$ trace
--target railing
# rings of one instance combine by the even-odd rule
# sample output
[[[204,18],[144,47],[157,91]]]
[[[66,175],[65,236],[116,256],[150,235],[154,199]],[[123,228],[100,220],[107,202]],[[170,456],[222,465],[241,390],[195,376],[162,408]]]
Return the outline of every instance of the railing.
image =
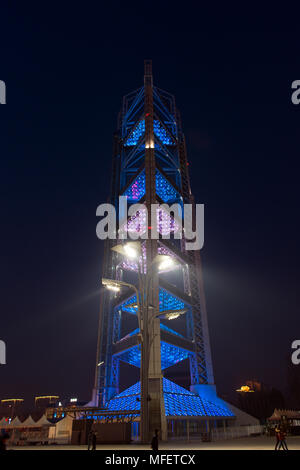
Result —
[[[172,435],[170,432],[168,435],[168,440],[191,441],[207,442],[214,441],[220,441],[228,439],[237,439],[240,437],[247,437],[256,435],[263,434],[264,430],[264,427],[259,425],[253,425],[249,426],[234,426],[225,428],[221,428],[213,429],[209,432],[196,432],[185,433],[181,435]]]
[[[224,429],[215,429],[211,431],[211,440],[214,441],[230,439],[238,438],[243,437],[248,437],[252,435],[257,435],[263,433],[263,426],[259,425],[251,425],[249,426],[239,426],[228,427]]]

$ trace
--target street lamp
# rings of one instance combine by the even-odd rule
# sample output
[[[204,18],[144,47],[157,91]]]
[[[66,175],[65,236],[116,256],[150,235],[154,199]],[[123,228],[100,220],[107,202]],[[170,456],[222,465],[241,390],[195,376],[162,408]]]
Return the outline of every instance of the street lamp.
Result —
[[[120,290],[120,288],[118,286],[114,285],[106,285],[106,287],[110,290],[114,291],[115,292],[119,292]]]
[[[168,310],[164,311],[160,314],[157,315],[157,317],[162,319],[171,320],[175,319],[179,317],[187,312],[187,309],[183,309],[179,310]]]
[[[132,241],[125,244],[122,244],[116,245],[110,249],[114,251],[121,254],[130,259],[135,260],[133,259],[138,259],[142,252],[141,246],[140,242],[136,241]]]
[[[141,327],[140,304],[138,290],[135,285],[122,281],[118,280],[103,278],[102,279],[102,284],[107,288],[112,291],[119,292],[122,286],[123,287],[128,287],[134,290],[137,299],[136,306],[137,304],[138,319],[140,329]]]
[[[176,268],[180,263],[169,255],[157,254],[146,270],[142,247],[140,241],[132,241],[125,244],[120,244],[112,247],[112,250],[137,263],[137,267],[139,286],[139,292],[135,285],[122,281],[110,279],[103,279],[101,283],[111,290],[118,292],[122,286],[129,287],[135,291],[137,301],[136,303],[141,345],[141,364],[140,371],[141,393],[141,439],[143,443],[147,443],[149,436],[149,418],[148,395],[148,380],[149,370],[150,352],[154,337],[150,337],[149,332],[153,323],[156,318],[162,318],[170,320],[174,319],[185,313],[187,310],[171,310],[163,312],[155,311],[155,307],[149,305],[149,294],[150,284],[152,277],[152,268],[155,266],[158,272],[162,272],[163,270]],[[151,310],[153,311],[151,315],[147,315]]]

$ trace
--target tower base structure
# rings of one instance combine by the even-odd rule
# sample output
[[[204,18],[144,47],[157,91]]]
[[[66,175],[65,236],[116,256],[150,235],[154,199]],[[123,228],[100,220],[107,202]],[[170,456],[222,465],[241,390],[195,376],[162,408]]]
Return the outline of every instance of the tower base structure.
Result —
[[[215,405],[226,409],[229,407],[228,406],[224,400],[220,398],[217,394],[216,385],[212,384],[197,384],[195,385],[191,385],[190,388],[191,392],[192,392],[204,399],[210,402],[215,404]]]
[[[229,406],[214,393],[215,387],[206,385],[198,388],[199,392],[190,391],[163,377],[162,382],[163,398],[165,418],[165,429],[159,427],[158,419],[156,428],[160,430],[160,436],[162,440],[167,440],[168,436],[174,436],[174,428],[178,437],[181,429],[182,434],[187,434],[187,426],[194,429],[199,429],[206,432],[217,426],[218,421],[221,425],[225,425],[228,421],[232,421],[236,418]],[[119,411],[128,411],[128,417],[137,415],[140,410],[140,382],[138,382],[113,398],[107,403],[106,407],[111,413]],[[152,432],[154,433],[155,426],[154,420],[152,420],[153,426]],[[136,416],[135,421],[139,422],[140,418]],[[151,400],[150,401],[150,414],[151,412]]]

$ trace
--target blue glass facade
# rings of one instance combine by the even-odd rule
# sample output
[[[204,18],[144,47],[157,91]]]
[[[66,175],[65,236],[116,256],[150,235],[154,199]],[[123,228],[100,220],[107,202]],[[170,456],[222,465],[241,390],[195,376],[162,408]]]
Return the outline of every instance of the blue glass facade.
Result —
[[[124,144],[126,146],[136,146],[140,138],[144,135],[145,131],[145,120],[141,120],[137,125],[131,132],[129,136]]]
[[[167,291],[163,289],[160,289],[159,296],[159,310],[162,312],[166,310],[179,310],[184,308],[185,306],[184,302],[182,301],[177,297],[171,294]]]
[[[160,288],[159,293],[159,310],[162,312],[168,310],[180,310],[185,308],[185,303],[175,296],[170,293],[164,289]],[[123,311],[127,311],[129,313],[136,314],[136,304],[137,300],[135,295],[124,302],[120,307]]]
[[[130,133],[125,141],[124,146],[128,147],[137,145],[140,139],[145,133],[145,121],[143,118]],[[165,129],[161,124],[159,120],[154,120],[153,123],[154,133],[157,138],[165,145],[174,145],[174,141]]]
[[[174,345],[161,341],[161,368],[165,369],[178,363],[190,357],[195,356],[192,352]],[[118,359],[131,365],[138,367],[140,367],[141,354],[141,350],[139,345],[137,345],[132,347],[124,352],[118,355]]]
[[[164,145],[173,145],[174,143],[170,136],[165,129],[158,120],[155,120],[153,121],[154,133],[158,138]]]
[[[145,194],[146,189],[145,186],[145,172],[143,171],[134,181],[127,189],[123,194],[123,196],[127,196],[127,200],[130,202],[136,202],[140,200]]]
[[[166,416],[173,417],[210,417],[231,418],[235,416],[230,409],[229,409],[224,402],[224,406],[219,406],[189,391],[169,380],[163,377],[163,388]],[[106,406],[107,409],[112,411],[123,410],[140,410],[140,382],[138,382],[121,393],[109,401]]]
[[[171,203],[180,200],[180,195],[161,173],[156,169],[156,192],[159,197],[166,203]],[[143,171],[126,190],[123,194],[123,196],[127,196],[128,202],[136,202],[140,200],[145,194],[146,189],[145,184],[145,172]]]
[[[179,200],[179,196],[180,197],[178,193],[168,181],[163,177],[161,173],[157,170],[156,173],[156,192],[157,194],[164,202],[169,203]]]

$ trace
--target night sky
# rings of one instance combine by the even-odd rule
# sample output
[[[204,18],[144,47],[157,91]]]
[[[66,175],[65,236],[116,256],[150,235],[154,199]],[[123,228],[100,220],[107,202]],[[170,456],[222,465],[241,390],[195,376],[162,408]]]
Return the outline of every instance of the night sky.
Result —
[[[68,7],[54,2],[1,5],[0,77],[7,85],[7,105],[0,107],[1,205],[0,283],[1,313],[0,339],[7,343],[7,365],[0,367],[0,398],[25,397],[28,402],[37,394],[57,394],[63,397],[75,396],[88,400],[93,386],[102,255],[102,242],[96,238],[96,207],[106,201],[109,191],[113,133],[123,95],[143,85],[143,59],[153,59],[154,85],[175,94],[187,140],[193,192],[197,203],[205,203],[205,244],[202,253],[208,315],[216,382],[220,393],[229,394],[247,379],[256,378],[285,391],[287,365],[291,342],[300,336],[299,306],[300,302],[299,153],[300,108],[291,103],[291,82],[300,78],[300,42],[296,11],[256,10],[208,10],[199,2],[141,2],[108,3],[99,2],[70,3]]]

